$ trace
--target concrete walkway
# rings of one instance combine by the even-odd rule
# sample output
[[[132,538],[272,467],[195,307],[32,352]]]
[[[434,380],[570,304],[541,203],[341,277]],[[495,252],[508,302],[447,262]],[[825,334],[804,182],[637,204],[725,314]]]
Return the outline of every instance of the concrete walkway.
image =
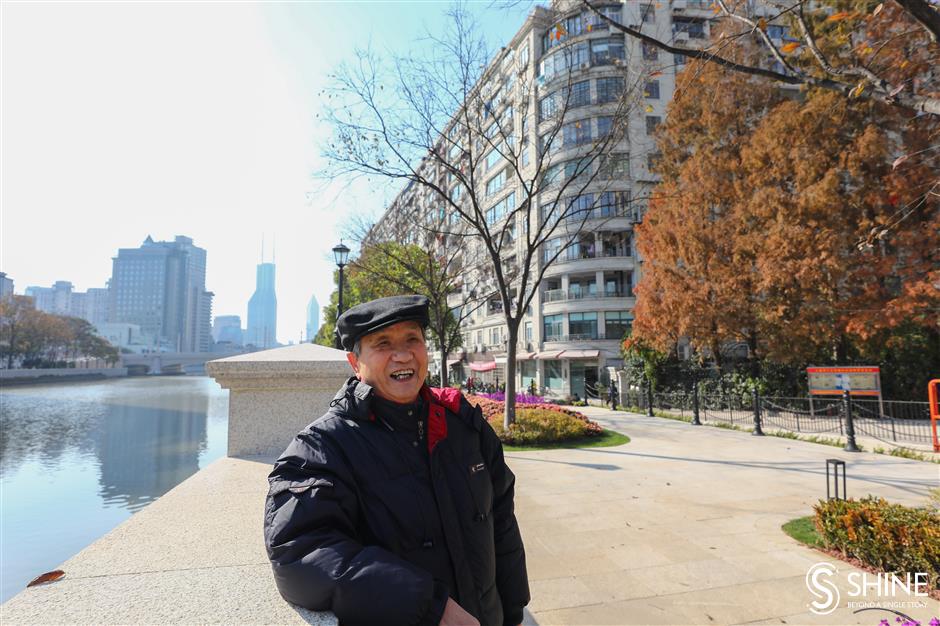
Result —
[[[895,616],[879,610],[856,614],[845,606],[849,600],[845,574],[856,569],[796,543],[779,529],[786,521],[810,514],[813,502],[825,497],[825,458],[841,458],[847,462],[849,496],[858,497],[871,493],[908,505],[925,505],[929,488],[940,485],[940,465],[866,453],[851,454],[832,447],[707,427],[696,427],[681,422],[589,407],[582,410],[605,427],[630,435],[632,442],[623,447],[506,453],[518,478],[517,510],[526,543],[533,600],[529,607],[539,624],[725,624],[754,623],[821,624],[877,624],[885,617],[893,624]],[[804,582],[808,567],[822,561],[832,561],[839,569],[840,608],[825,617],[808,612],[812,597]],[[928,598],[879,598],[872,595],[867,600],[924,602],[927,607],[899,609],[925,624],[940,613],[940,604]]]
[[[844,583],[841,608],[824,618],[807,612],[811,597],[803,581],[809,565],[830,559],[796,543],[779,530],[784,522],[809,513],[812,503],[825,495],[824,459],[834,457],[847,459],[849,495],[877,494],[903,504],[924,504],[928,488],[940,484],[940,466],[873,454],[850,454],[825,446],[705,427],[587,407],[592,418],[633,438],[621,447],[506,453],[517,478],[517,512],[526,544],[533,597],[527,624],[724,624],[757,623],[876,625],[889,615],[881,611],[855,615],[847,608]],[[204,469],[61,566],[67,576],[58,582],[23,591],[0,607],[0,623],[221,623],[336,624],[332,617],[293,608],[278,597],[264,551],[260,528],[269,462],[225,458]],[[901,610],[925,624],[940,611],[937,601],[915,598],[927,608]],[[840,577],[853,568],[836,561]]]

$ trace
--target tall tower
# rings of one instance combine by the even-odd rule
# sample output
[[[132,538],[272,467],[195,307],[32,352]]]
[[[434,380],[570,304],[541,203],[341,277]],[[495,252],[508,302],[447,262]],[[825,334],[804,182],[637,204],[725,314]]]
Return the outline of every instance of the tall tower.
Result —
[[[306,326],[306,342],[312,342],[319,329],[319,305],[315,295],[312,295],[307,305]]]
[[[256,275],[256,289],[248,304],[247,331],[246,344],[252,344],[258,348],[265,349],[277,346],[276,326],[277,318],[277,305],[275,289],[275,263],[264,263],[264,245],[262,241],[262,262],[257,266]]]

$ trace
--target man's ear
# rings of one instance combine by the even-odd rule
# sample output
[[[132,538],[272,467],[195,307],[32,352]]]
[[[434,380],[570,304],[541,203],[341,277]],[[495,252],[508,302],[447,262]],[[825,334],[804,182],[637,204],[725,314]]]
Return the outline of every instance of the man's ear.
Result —
[[[347,359],[355,374],[358,376],[359,372],[358,358],[356,356],[353,352],[347,352],[346,355]]]

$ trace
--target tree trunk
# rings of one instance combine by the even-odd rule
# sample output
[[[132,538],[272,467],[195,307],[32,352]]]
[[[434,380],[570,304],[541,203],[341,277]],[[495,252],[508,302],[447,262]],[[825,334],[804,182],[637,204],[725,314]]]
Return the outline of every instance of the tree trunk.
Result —
[[[446,345],[440,344],[439,349],[441,361],[440,370],[440,387],[444,388],[448,387],[448,370],[447,359],[448,353]]]
[[[513,323],[507,324],[508,337],[506,369],[505,392],[504,426],[508,431],[509,426],[515,422],[516,378],[516,355],[519,324],[518,319]]]

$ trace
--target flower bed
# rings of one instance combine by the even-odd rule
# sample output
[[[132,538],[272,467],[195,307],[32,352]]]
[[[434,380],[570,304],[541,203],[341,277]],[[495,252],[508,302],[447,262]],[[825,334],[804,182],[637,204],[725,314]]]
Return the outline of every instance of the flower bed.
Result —
[[[533,445],[568,441],[602,435],[603,429],[596,423],[591,421],[583,414],[568,408],[552,404],[526,404],[516,408],[516,422],[507,430],[503,428],[504,402],[475,395],[467,395],[468,402],[480,407],[485,417],[505,445]]]

